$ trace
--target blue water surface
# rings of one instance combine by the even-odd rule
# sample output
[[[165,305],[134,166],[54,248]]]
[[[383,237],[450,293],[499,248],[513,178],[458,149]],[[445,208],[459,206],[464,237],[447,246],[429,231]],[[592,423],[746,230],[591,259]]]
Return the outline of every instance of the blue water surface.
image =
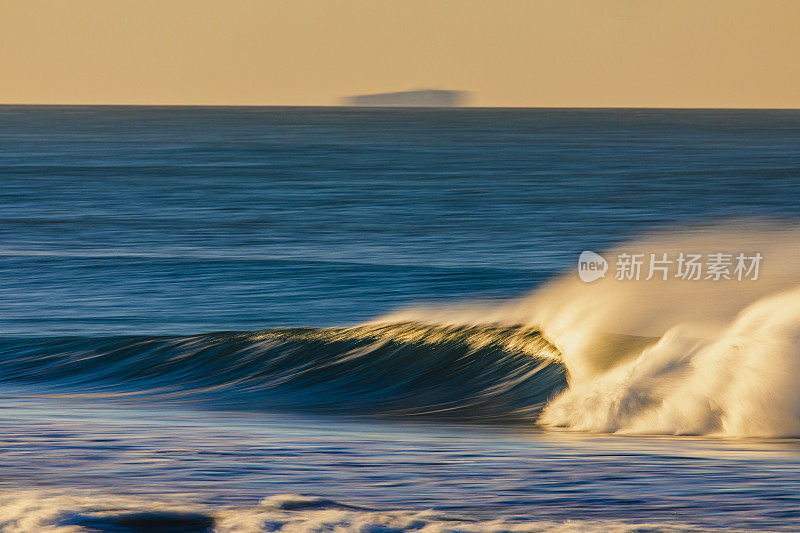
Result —
[[[506,298],[524,294],[561,269],[570,267],[583,249],[600,250],[644,231],[701,221],[746,217],[797,218],[800,214],[800,111],[447,109],[76,107],[5,107],[0,113],[0,334],[33,335],[194,333],[285,326],[323,326],[352,324],[413,303],[472,298]]]

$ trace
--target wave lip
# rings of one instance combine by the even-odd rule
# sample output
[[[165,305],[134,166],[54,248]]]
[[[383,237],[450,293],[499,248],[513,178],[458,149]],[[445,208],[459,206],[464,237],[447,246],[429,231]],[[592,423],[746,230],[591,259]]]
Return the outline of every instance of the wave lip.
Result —
[[[184,337],[156,337],[134,336],[106,338],[10,339],[0,342],[0,357],[5,371],[0,381],[22,385],[38,393],[44,386],[61,394],[73,394],[114,400],[141,398],[153,401],[195,401],[226,409],[294,409],[348,415],[374,415],[394,417],[420,416],[482,422],[532,421],[549,399],[566,386],[566,375],[558,350],[535,329],[519,326],[450,326],[412,322],[395,322],[344,328],[298,328],[206,334]]]

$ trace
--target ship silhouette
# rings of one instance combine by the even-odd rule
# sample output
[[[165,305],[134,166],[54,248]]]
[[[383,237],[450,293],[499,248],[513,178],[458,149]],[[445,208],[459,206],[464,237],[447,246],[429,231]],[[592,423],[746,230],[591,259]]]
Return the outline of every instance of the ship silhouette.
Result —
[[[373,94],[349,96],[342,100],[343,105],[362,107],[456,107],[463,106],[467,100],[468,92],[462,91],[431,89],[420,89],[416,90]]]

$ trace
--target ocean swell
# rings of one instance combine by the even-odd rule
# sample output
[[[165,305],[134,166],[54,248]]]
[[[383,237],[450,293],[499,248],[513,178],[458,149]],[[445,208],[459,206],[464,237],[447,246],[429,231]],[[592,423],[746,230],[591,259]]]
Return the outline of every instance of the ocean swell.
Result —
[[[550,398],[566,386],[565,371],[558,352],[537,330],[517,325],[447,326],[417,323],[388,323],[345,328],[299,328],[206,334],[183,337],[157,337],[135,336],[104,338],[6,339],[0,342],[1,382],[31,391],[114,401],[143,399],[161,402],[191,402],[222,409],[275,409],[308,410],[344,415],[421,416],[485,422],[531,421]]]

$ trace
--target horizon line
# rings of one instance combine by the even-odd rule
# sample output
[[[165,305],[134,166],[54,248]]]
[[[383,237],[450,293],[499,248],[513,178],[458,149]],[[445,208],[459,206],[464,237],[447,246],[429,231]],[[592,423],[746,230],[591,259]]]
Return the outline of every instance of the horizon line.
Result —
[[[148,107],[175,108],[330,108],[366,110],[409,109],[451,110],[458,109],[529,109],[552,110],[697,110],[786,111],[799,111],[800,107],[750,107],[704,106],[475,106],[471,105],[461,106],[365,106],[330,104],[304,105],[300,104],[170,104],[160,103],[154,104],[124,103],[5,103],[0,103],[0,107]]]

